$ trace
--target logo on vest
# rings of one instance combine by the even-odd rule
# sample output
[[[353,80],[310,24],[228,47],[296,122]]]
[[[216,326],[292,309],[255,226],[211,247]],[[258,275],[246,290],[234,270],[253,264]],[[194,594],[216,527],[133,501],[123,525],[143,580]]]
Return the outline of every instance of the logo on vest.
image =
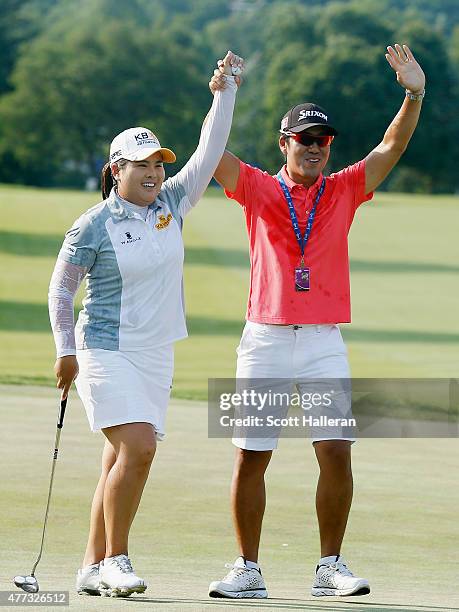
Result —
[[[161,214],[158,216],[159,221],[156,225],[155,223],[155,228],[159,230],[165,229],[170,223],[172,219],[173,218],[171,213],[168,213],[167,217]]]
[[[124,245],[133,243],[139,240],[141,240],[141,237],[139,236],[135,238],[133,238],[130,232],[125,232],[126,240],[121,241],[121,245]]]

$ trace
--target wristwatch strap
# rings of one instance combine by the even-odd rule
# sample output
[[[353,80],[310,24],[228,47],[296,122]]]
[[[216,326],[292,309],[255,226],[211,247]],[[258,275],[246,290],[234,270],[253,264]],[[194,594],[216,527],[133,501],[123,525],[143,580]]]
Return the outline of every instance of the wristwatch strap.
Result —
[[[422,101],[425,95],[425,88],[421,93],[417,94],[416,94],[406,89],[405,91],[406,95],[410,100],[415,101]]]

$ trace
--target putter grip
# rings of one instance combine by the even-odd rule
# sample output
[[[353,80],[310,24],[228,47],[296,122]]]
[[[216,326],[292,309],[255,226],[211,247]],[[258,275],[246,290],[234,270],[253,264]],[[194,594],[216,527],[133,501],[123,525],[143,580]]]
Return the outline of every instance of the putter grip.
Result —
[[[62,430],[65,413],[67,402],[67,397],[60,402],[60,408],[58,417],[57,428]]]

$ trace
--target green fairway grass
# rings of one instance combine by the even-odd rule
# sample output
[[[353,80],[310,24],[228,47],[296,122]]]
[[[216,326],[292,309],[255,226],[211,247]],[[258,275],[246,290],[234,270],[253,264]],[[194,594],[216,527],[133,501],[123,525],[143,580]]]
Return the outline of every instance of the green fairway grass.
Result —
[[[233,561],[237,553],[232,531],[228,499],[233,450],[230,440],[208,439],[206,403],[174,400],[170,406],[166,440],[160,443],[131,537],[130,552],[134,566],[149,585],[146,595],[125,601],[75,596],[73,591],[75,574],[81,562],[87,534],[90,502],[98,477],[102,435],[90,433],[80,400],[73,393],[68,406],[57,466],[45,550],[36,574],[42,590],[70,590],[70,610],[149,610],[174,611],[259,609],[264,611],[287,610],[357,612],[459,612],[456,559],[459,456],[457,440],[408,439],[360,440],[354,447],[355,496],[343,552],[353,570],[369,578],[373,590],[369,597],[317,600],[309,592],[319,552],[314,503],[317,468],[310,443],[305,440],[283,439],[267,474],[267,508],[262,539],[261,562],[270,596],[268,601],[242,603],[207,599],[208,582],[222,578],[226,571],[224,564]],[[55,390],[43,388],[0,386],[2,493],[0,499],[0,528],[2,551],[0,559],[0,590],[11,590],[13,575],[30,571],[38,552],[51,463],[57,410]]]
[[[318,553],[318,536],[313,502],[317,469],[308,441],[284,439],[268,475],[268,506],[263,536],[262,563],[271,598],[268,602],[210,601],[206,596],[209,581],[224,576],[224,565],[236,556],[228,504],[229,485],[233,452],[230,441],[207,439],[206,404],[174,401],[169,412],[167,441],[160,447],[133,532],[131,549],[134,565],[149,583],[144,609],[180,611],[241,609],[370,612],[459,612],[459,601],[456,593],[457,565],[449,562],[458,534],[457,522],[459,458],[457,440],[362,440],[354,448],[356,494],[344,551],[355,570],[370,578],[373,591],[368,598],[318,602],[308,594]],[[353,324],[344,328],[354,377],[456,377],[459,360],[458,240],[459,214],[457,198],[391,195],[382,194],[358,211],[351,233]],[[97,201],[97,194],[0,187],[0,382],[7,383],[53,385],[54,348],[46,307],[47,285],[64,232],[78,215]],[[248,285],[248,248],[241,207],[225,199],[221,192],[213,189],[186,220],[184,237],[186,244],[185,289],[190,338],[177,344],[174,397],[206,399],[207,378],[233,376],[236,350],[244,318]],[[48,482],[55,423],[56,393],[52,389],[4,386],[0,388],[3,482],[0,509],[1,538],[0,590],[10,589],[13,574],[30,570],[37,553]],[[85,543],[90,499],[97,480],[101,437],[90,433],[79,400],[72,395],[62,439],[46,551],[37,574],[42,589],[71,590]],[[116,601],[77,597],[71,592],[71,608],[78,610],[127,609],[137,600]]]
[[[350,237],[353,324],[343,326],[343,333],[348,344],[352,370],[354,377],[456,377],[459,363],[459,326],[456,319],[459,308],[459,242],[457,238],[459,223],[459,201],[457,197],[376,194],[374,202],[363,205],[357,213]],[[49,279],[65,231],[79,214],[98,201],[98,194],[72,191],[0,186],[0,383],[53,385],[54,346],[49,326],[46,302]],[[176,365],[173,396],[183,398],[206,399],[208,377],[231,377],[235,370],[235,351],[244,320],[249,278],[247,239],[242,211],[237,203],[227,200],[219,189],[210,189],[206,196],[186,219],[184,235],[186,247],[185,284],[188,323],[190,338],[176,344]]]

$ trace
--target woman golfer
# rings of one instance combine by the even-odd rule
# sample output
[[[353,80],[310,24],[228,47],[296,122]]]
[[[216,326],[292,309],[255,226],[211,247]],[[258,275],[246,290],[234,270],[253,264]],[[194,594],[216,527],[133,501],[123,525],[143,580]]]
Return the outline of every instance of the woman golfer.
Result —
[[[82,568],[78,572],[76,586],[79,593],[125,596],[146,591],[147,584],[134,573],[128,554],[128,537],[156,449],[156,442],[165,436],[165,419],[173,372],[173,343],[187,336],[182,295],[182,281],[184,250],[181,229],[183,219],[203,194],[223,154],[230,129],[239,77],[230,76],[242,67],[242,59],[229,51],[224,60],[227,85],[224,91],[216,92],[211,109],[204,124],[196,151],[178,174],[165,180],[164,163],[175,162],[176,156],[170,149],[162,147],[150,129],[140,127],[128,129],[116,136],[111,144],[109,161],[102,171],[103,201],[84,213],[67,233],[52,276],[49,295],[49,310],[57,351],[55,370],[58,386],[65,398],[74,379],[92,430],[102,431],[105,437],[101,475],[92,504],[89,537]],[[86,276],[86,294],[75,330],[73,324],[73,298],[80,284]]]

